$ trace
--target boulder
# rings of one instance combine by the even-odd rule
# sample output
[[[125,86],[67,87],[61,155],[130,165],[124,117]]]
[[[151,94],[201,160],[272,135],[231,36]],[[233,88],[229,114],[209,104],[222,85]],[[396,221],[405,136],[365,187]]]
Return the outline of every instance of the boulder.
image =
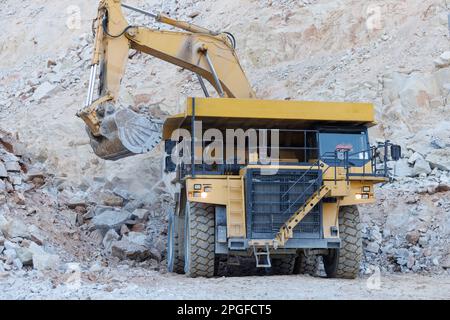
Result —
[[[438,58],[434,60],[435,66],[438,68],[444,68],[450,65],[450,51],[445,51],[447,52],[442,53]]]
[[[414,152],[410,158],[409,157],[408,162],[410,165],[414,165],[417,160],[422,159],[423,159],[423,157],[420,153],[416,152]]]
[[[420,236],[421,236],[419,231],[415,230],[414,231],[408,232],[406,235],[406,239],[410,244],[415,245],[419,240]]]
[[[30,225],[28,228],[29,236],[30,234],[30,239],[39,245],[43,245],[46,239],[45,235],[43,234],[39,228],[34,225]]]
[[[377,243],[373,242],[369,242],[366,247],[366,251],[377,254],[379,252],[380,248],[380,247]]]
[[[8,175],[5,165],[4,166],[3,162],[0,161],[0,178],[7,178],[8,176]]]
[[[58,270],[60,263],[60,259],[58,255],[49,253],[45,251],[42,247],[32,242],[30,245],[29,249],[32,253],[32,257],[34,269],[42,271],[43,270]]]
[[[124,199],[122,197],[114,195],[105,195],[102,200],[103,200],[104,205],[114,207],[122,207],[124,203]]]
[[[57,86],[49,82],[45,82],[38,87],[37,87],[33,94],[32,99],[32,100],[37,101],[38,101],[49,96],[52,92]]]
[[[447,171],[450,171],[450,151],[449,147],[444,149],[436,149],[430,152],[426,157],[426,161],[428,161],[431,165],[431,167],[436,168]]]
[[[148,237],[144,234],[139,232],[129,232],[127,236],[125,238],[129,241],[131,242],[139,245],[146,246],[148,245],[147,240]]]
[[[33,254],[31,250],[27,248],[23,247],[20,247],[16,249],[16,253],[17,257],[21,262],[24,265],[32,265],[33,261]]]
[[[15,219],[14,219],[5,224],[2,224],[2,226],[1,230],[4,235],[9,238],[30,238],[30,235],[28,231],[28,227],[21,220]]]
[[[132,213],[132,218],[135,218],[139,220],[144,221],[148,218],[149,212],[147,209],[135,209]]]
[[[432,170],[428,162],[423,159],[424,158],[419,158],[415,163],[413,169],[413,176],[418,176],[422,174],[430,174]]]
[[[105,235],[102,241],[102,243],[104,247],[106,252],[110,253],[111,251],[111,247],[113,242],[119,239],[120,237],[114,229],[110,229]]]
[[[411,177],[413,174],[413,168],[408,164],[408,160],[406,159],[401,159],[395,163],[394,168],[394,172],[395,176],[400,177]]]
[[[126,239],[123,239],[119,241],[115,241],[112,245],[111,249],[112,251],[112,255],[122,260],[130,259],[131,260],[143,261],[150,257],[151,255],[149,248],[132,242]]]
[[[126,211],[118,211],[108,210],[96,216],[92,219],[93,225],[94,223],[95,228],[102,230],[107,231],[114,228],[117,232],[121,229],[119,228],[130,218],[130,213]]]
[[[5,163],[5,167],[8,172],[19,172],[21,171],[21,167],[19,163],[16,161],[8,161],[6,162]]]

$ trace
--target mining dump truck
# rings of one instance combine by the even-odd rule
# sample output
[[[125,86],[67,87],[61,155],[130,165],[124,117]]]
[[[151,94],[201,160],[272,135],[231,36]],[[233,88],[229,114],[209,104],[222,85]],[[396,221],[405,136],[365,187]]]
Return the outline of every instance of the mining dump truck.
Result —
[[[354,278],[358,275],[362,251],[361,229],[358,205],[375,203],[374,185],[389,181],[388,160],[398,160],[401,152],[400,147],[387,141],[373,146],[369,145],[368,128],[375,125],[373,104],[363,103],[260,100],[256,96],[240,64],[235,50],[236,42],[231,33],[213,31],[160,14],[155,14],[124,4],[117,0],[102,0],[96,20],[96,37],[86,104],[78,114],[85,122],[94,152],[101,158],[112,160],[150,151],[163,139],[165,147],[164,172],[172,174],[179,191],[175,193],[176,206],[169,215],[167,262],[169,271],[186,274],[191,277],[212,277],[217,274],[219,260],[237,264],[242,257],[252,257],[257,268],[269,269],[278,274],[313,272],[320,256],[328,277]],[[148,54],[195,73],[206,97],[187,97],[184,112],[169,117],[163,122],[115,105],[130,49]],[[142,13],[182,31],[165,31],[129,25],[122,12],[124,8]],[[216,92],[213,98],[205,83],[205,79]],[[94,91],[98,86],[99,97],[94,100]],[[96,84],[98,72],[100,81]]]

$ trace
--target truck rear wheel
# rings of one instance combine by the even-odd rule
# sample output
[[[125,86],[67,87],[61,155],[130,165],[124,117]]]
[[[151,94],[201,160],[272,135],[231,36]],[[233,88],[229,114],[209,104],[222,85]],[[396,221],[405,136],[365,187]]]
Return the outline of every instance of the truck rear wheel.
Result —
[[[339,250],[335,250],[336,255],[332,255],[327,260],[324,256],[324,263],[328,262],[328,267],[327,276],[348,279],[353,279],[358,276],[363,252],[362,248],[361,227],[359,212],[357,206],[345,206],[340,208],[339,215],[339,231],[341,242],[341,247]],[[333,270],[333,264],[336,264],[335,270]],[[327,270],[327,266],[325,266],[325,270]]]
[[[276,275],[289,275],[293,274],[294,270],[295,261],[297,256],[294,254],[290,254],[288,255],[284,255],[281,257],[277,258],[273,258],[271,262],[272,264],[272,273]]]
[[[304,251],[302,249],[298,254],[298,255],[295,261],[294,270],[294,274],[307,274],[312,276],[316,276],[317,275],[318,267],[318,257],[315,255],[306,255]]]
[[[167,260],[168,266],[168,272],[174,272],[180,274],[184,273],[184,257],[183,252],[184,248],[183,241],[183,228],[184,222],[180,221],[180,217],[175,215],[172,211],[169,216],[168,227],[168,246],[167,250],[168,254]]]
[[[191,202],[187,204],[187,210],[185,216],[185,254],[184,258],[185,262],[184,266],[184,270],[187,276],[192,277],[214,277],[215,257],[215,209],[214,205]]]

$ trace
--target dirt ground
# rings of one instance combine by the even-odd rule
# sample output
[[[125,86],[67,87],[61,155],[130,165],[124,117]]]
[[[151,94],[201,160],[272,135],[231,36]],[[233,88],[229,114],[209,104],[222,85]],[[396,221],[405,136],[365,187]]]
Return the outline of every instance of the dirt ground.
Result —
[[[125,274],[121,268],[113,270],[104,270],[97,275],[89,274],[82,274],[80,282],[76,278],[60,279],[30,274],[28,278],[24,277],[14,277],[0,278],[0,299],[177,299],[181,300],[200,299],[235,299],[239,300],[290,299],[395,299],[450,299],[450,277],[446,275],[423,276],[415,274],[389,275],[374,276],[350,280],[316,278],[302,275],[289,276],[241,277],[207,279],[203,278],[192,279],[182,275],[170,274],[165,274],[140,268],[130,270]],[[108,275],[103,278],[102,274]]]

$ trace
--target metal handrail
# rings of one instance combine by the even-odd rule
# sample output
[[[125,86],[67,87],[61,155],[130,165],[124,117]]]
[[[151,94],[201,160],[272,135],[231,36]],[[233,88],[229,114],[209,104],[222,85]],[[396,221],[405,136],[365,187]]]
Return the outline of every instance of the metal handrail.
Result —
[[[335,158],[334,157],[335,162],[333,166],[335,169],[334,181],[337,183],[336,172],[337,164],[338,162],[337,151],[333,152],[327,152],[325,153],[299,177],[295,183],[281,196],[284,197],[292,188],[299,183],[301,179],[315,167],[317,162],[318,170],[320,172],[320,164],[321,158],[328,154],[334,154]],[[295,199],[283,213],[289,212],[293,205],[297,204],[299,200],[305,197],[306,193],[311,187],[317,183],[319,179],[322,179],[325,174],[331,166],[328,166],[322,173],[321,175],[317,177],[314,181],[310,183],[308,187],[304,189],[302,193]],[[347,169],[347,180],[348,178],[348,165],[345,164],[348,163],[348,151],[344,151],[344,165]]]

